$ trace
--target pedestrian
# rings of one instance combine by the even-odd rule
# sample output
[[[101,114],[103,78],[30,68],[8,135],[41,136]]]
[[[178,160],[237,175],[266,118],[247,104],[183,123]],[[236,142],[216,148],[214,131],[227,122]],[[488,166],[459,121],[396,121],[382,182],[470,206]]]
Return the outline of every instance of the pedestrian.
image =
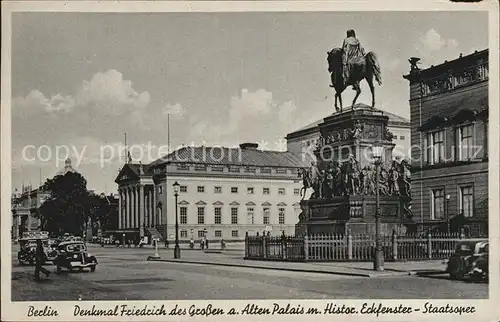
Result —
[[[35,255],[35,270],[34,277],[36,281],[40,281],[40,272],[41,272],[47,276],[45,277],[49,277],[50,273],[49,271],[42,266],[45,262],[46,257],[45,254],[43,246],[42,240],[37,240],[37,243]]]
[[[205,239],[205,244],[207,250],[209,247],[209,243],[208,239]]]
[[[164,244],[165,248],[169,249],[167,248],[169,248],[169,243],[168,238],[165,238]]]

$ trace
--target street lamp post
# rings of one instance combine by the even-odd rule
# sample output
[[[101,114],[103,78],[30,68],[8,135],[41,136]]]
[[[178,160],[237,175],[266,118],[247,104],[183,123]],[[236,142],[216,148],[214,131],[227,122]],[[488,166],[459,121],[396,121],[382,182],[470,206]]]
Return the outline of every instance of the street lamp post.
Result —
[[[175,237],[174,258],[177,258],[176,259],[181,257],[180,252],[179,239],[179,235],[178,214],[178,195],[180,187],[180,186],[176,181],[173,185],[174,190],[175,202]]]
[[[380,240],[381,238],[381,225],[380,204],[379,187],[380,171],[380,167],[382,160],[383,146],[373,146],[372,148],[373,156],[376,168],[376,181],[375,185],[376,203],[375,217],[376,223],[376,228],[375,237],[376,241],[374,261],[374,271],[384,271],[384,255]]]
[[[450,234],[450,220],[449,215],[450,217],[449,208],[449,203],[451,196],[452,195],[448,194],[446,196],[446,217],[447,229],[447,233]]]

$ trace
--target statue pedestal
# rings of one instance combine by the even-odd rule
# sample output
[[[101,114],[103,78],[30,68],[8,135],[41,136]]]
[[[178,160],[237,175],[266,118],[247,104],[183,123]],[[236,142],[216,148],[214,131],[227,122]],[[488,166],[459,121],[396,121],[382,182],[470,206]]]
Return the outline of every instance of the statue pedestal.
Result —
[[[399,233],[415,230],[408,207],[410,202],[409,187],[403,179],[406,175],[403,166],[393,161],[392,152],[395,145],[392,141],[392,135],[387,128],[388,118],[383,112],[359,103],[354,110],[349,109],[341,113],[336,113],[326,118],[319,125],[321,135],[315,154],[318,165],[309,172],[314,191],[312,199],[301,201],[302,211],[296,229],[297,234],[310,234],[329,233],[344,234],[349,230],[354,234],[375,234],[375,225],[376,201],[375,193],[377,185],[380,193],[381,234],[390,234],[394,229]],[[376,174],[372,149],[373,145],[382,146],[380,181],[376,183]]]
[[[331,199],[304,200],[300,203],[303,210],[300,222],[296,225],[296,233],[299,235],[306,234],[346,234],[349,229],[352,234],[364,234],[375,235],[375,221],[376,203],[375,196],[352,195],[348,196],[335,197]],[[404,205],[409,199],[394,195],[395,196],[380,196],[381,230],[381,234],[390,235],[394,229],[399,234],[403,234],[411,232],[416,229],[415,224],[411,219],[406,217],[406,213],[404,210]]]

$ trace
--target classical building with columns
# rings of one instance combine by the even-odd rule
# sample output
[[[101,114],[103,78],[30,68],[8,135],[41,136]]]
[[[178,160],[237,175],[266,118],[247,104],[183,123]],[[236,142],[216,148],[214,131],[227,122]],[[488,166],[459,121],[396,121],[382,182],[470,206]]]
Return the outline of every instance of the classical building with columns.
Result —
[[[229,241],[243,240],[246,232],[252,234],[269,230],[273,234],[293,234],[295,225],[298,221],[301,181],[298,176],[298,169],[306,166],[297,155],[289,152],[265,151],[259,150],[257,144],[246,143],[237,148],[211,147],[184,147],[166,156],[147,165],[143,164],[128,163],[124,165],[115,181],[118,185],[119,199],[119,229],[114,233],[124,235],[129,239],[136,240],[143,237],[158,237],[173,242],[175,237],[175,220],[176,202],[172,185],[177,181],[181,187],[177,199],[180,242],[187,242],[192,238],[196,240],[202,237],[215,241],[223,239]]]

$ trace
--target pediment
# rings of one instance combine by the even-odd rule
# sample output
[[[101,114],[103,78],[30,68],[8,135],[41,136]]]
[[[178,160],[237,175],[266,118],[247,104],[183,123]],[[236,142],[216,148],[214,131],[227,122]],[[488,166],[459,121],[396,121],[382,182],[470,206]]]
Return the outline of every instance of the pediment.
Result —
[[[189,205],[189,202],[185,200],[180,201],[178,204],[181,205]]]
[[[287,204],[283,202],[281,202],[276,205],[280,207],[287,206]]]
[[[300,203],[296,202],[291,205],[294,207],[300,207]]]
[[[207,203],[204,203],[206,202],[199,200],[201,201],[196,202],[196,205],[201,206],[207,205]]]
[[[257,205],[253,202],[251,201],[249,202],[248,202],[244,205],[249,206],[253,206]]]
[[[120,171],[118,175],[115,180],[115,183],[119,183],[125,181],[135,180],[139,180],[139,176],[126,164],[125,164]]]
[[[267,202],[262,203],[261,206],[266,206],[267,207],[272,206],[272,204],[266,201]]]
[[[232,206],[238,206],[241,204],[235,201],[234,201],[229,204]]]
[[[220,206],[224,205],[223,204],[221,201],[217,201],[213,203],[213,205]]]
[[[446,126],[448,122],[448,118],[447,117],[438,115],[439,116],[433,116],[426,121],[420,128],[420,131],[424,131],[423,132],[435,129]]]
[[[474,121],[477,117],[479,113],[478,111],[471,109],[463,109],[459,111],[453,116],[453,117],[451,121],[455,124],[465,123],[466,122],[470,121]]]

